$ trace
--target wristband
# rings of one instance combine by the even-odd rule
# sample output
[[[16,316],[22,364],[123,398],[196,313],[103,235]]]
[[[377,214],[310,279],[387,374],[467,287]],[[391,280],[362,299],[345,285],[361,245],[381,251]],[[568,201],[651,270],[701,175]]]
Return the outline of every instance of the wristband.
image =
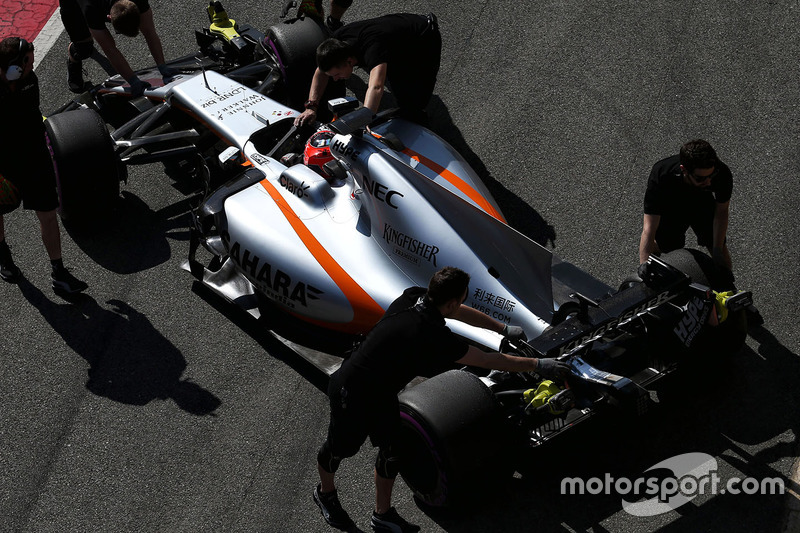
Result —
[[[316,111],[318,107],[318,102],[314,100],[307,100],[304,104],[304,108]]]

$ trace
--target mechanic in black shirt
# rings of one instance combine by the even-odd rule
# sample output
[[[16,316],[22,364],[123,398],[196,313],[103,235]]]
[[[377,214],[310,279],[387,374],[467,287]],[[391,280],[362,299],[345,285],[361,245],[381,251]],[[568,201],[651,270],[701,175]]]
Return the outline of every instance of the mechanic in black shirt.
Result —
[[[25,209],[35,211],[40,223],[42,239],[51,262],[53,288],[71,293],[84,290],[87,285],[73,276],[64,268],[62,260],[60,231],[56,212],[59,202],[56,187],[56,179],[46,138],[40,107],[40,98],[38,80],[33,70],[33,45],[18,37],[9,37],[0,42],[0,114],[3,118],[3,125],[0,129],[0,173],[21,200]],[[7,282],[17,282],[22,272],[14,263],[5,236],[4,215],[19,207],[17,203],[0,205],[0,277]]]
[[[731,259],[726,241],[729,219],[729,207],[733,186],[732,174],[728,166],[721,161],[709,143],[704,140],[693,140],[683,145],[679,154],[659,161],[653,166],[648,182],[644,200],[644,217],[639,254],[640,263],[645,263],[651,254],[671,251],[685,246],[685,234],[690,226],[698,238],[698,244],[708,249],[717,265],[730,271],[732,267]]]
[[[397,393],[417,375],[431,376],[451,368],[455,364],[510,371],[533,371],[546,376],[563,377],[569,369],[566,365],[553,359],[540,359],[520,357],[499,353],[488,353],[466,343],[447,328],[445,318],[459,320],[474,326],[492,330],[513,338],[524,338],[523,328],[506,326],[483,313],[463,304],[468,293],[469,275],[455,267],[446,267],[433,276],[427,289],[420,287],[409,288],[389,306],[385,314],[354,352],[331,377],[328,392],[332,409],[327,439],[318,453],[318,470],[321,481],[312,495],[330,526],[342,529],[351,528],[354,524],[339,502],[334,482],[335,473],[342,459],[356,454],[368,436],[379,449],[375,465],[376,505],[371,521],[374,529],[412,531],[420,530],[400,517],[391,505],[391,492],[400,467],[392,445],[401,425]]]
[[[165,65],[164,55],[161,41],[156,31],[152,10],[147,0],[59,0],[61,18],[71,41],[68,47],[68,84],[71,91],[78,93],[83,92],[87,84],[83,81],[82,61],[89,58],[94,51],[93,40],[98,43],[114,68],[130,85],[133,96],[139,96],[149,84],[139,79],[134,73],[128,62],[119,50],[112,35],[105,26],[109,20],[116,32],[129,37],[136,37],[140,30],[146,41],[151,54],[163,76],[168,78],[174,75],[174,71]]]
[[[391,14],[375,18],[350,23],[335,32],[333,37],[320,44],[317,50],[317,65],[305,110],[295,121],[295,125],[313,122],[316,118],[318,106],[330,79],[335,81],[347,79],[352,75],[354,67],[358,66],[369,72],[368,86],[364,101],[364,106],[377,113],[388,80],[400,111],[401,116],[420,123],[426,123],[425,109],[432,95],[439,69],[441,52],[441,37],[435,15]]]

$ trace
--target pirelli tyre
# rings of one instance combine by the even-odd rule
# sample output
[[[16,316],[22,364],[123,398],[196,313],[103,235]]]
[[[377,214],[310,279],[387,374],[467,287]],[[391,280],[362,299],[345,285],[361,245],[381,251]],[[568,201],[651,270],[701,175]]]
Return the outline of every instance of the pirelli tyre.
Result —
[[[319,44],[328,37],[320,24],[311,17],[301,17],[274,25],[268,30],[266,44],[277,59],[286,85],[287,95],[290,99],[289,106],[301,110],[308,96],[308,91],[316,66],[316,50]]]
[[[506,471],[505,462],[501,461],[503,454],[502,444],[509,443],[500,405],[491,392],[477,376],[465,371],[453,370],[434,377],[404,391],[399,395],[402,427],[399,449],[401,460],[400,472],[404,480],[421,502],[434,507],[450,506],[465,503],[470,489],[474,484]]]
[[[124,168],[115,154],[113,142],[103,120],[96,111],[89,109],[79,109],[56,114],[46,119],[45,126],[51,147],[57,179],[60,202],[59,212],[63,221],[79,223],[92,221],[109,212],[119,197],[120,181],[124,175]]]
[[[747,332],[747,321],[744,309],[730,314],[724,322],[716,326],[707,326],[701,331],[693,342],[691,351],[698,354],[722,356],[737,353],[745,343]],[[661,259],[672,266],[678,269],[691,278],[693,282],[708,286],[717,291],[726,291],[735,290],[732,276],[715,265],[711,257],[700,251],[692,249],[679,249],[661,255]]]

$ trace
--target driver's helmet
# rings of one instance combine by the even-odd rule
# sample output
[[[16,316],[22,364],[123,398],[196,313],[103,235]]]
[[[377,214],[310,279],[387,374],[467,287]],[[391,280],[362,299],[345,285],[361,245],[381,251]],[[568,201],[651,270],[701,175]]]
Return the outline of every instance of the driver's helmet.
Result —
[[[324,164],[334,159],[330,149],[330,144],[334,134],[331,130],[319,130],[310,137],[305,147],[303,161],[305,165],[327,178],[333,178],[324,168]]]

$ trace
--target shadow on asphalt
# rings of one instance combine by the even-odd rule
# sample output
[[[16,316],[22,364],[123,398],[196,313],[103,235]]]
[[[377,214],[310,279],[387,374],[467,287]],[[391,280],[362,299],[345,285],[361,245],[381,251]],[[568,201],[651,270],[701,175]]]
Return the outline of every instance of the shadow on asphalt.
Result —
[[[753,329],[750,336],[760,344],[755,351],[746,346],[738,355],[710,364],[686,365],[682,373],[675,375],[661,402],[644,418],[624,424],[603,420],[592,421],[586,426],[578,426],[561,440],[528,452],[516,477],[496,485],[483,487],[468,506],[450,510],[429,509],[418,503],[419,507],[448,532],[537,530],[614,531],[621,521],[610,518],[622,511],[622,496],[612,490],[610,494],[561,494],[561,482],[568,477],[577,477],[585,481],[595,477],[602,480],[607,476],[635,480],[657,463],[684,453],[706,453],[717,458],[722,487],[732,477],[782,480],[787,490],[799,491],[800,486],[780,473],[784,468],[773,467],[776,463],[794,460],[800,421],[790,417],[799,404],[796,381],[800,373],[800,358],[785,347],[766,329],[762,327]],[[626,515],[626,523],[643,531],[780,531],[787,496],[763,494],[726,494],[703,496],[676,509],[670,517],[638,517]],[[775,443],[755,454],[748,452],[752,447],[771,440]],[[792,434],[791,441],[780,437],[788,432]],[[769,512],[751,513],[753,507]],[[772,516],[772,523],[765,523],[764,516]],[[610,519],[614,521],[606,529],[602,525]],[[731,466],[738,472],[729,475]]]
[[[64,227],[70,237],[85,254],[102,267],[117,274],[131,274],[149,269],[167,261],[171,254],[169,240],[189,241],[190,208],[193,198],[187,198],[154,212],[144,201],[131,192],[123,191],[112,215],[89,227],[74,223],[65,223]]]
[[[69,346],[89,363],[87,389],[97,395],[128,405],[144,405],[156,399],[171,399],[183,410],[194,415],[210,415],[222,404],[217,397],[197,384],[180,378],[187,365],[182,353],[156,330],[144,315],[120,300],[109,300],[110,309],[103,308],[87,294],[64,296],[68,303],[59,303],[52,301],[26,279],[22,279],[18,285],[23,295],[40,313]]]

